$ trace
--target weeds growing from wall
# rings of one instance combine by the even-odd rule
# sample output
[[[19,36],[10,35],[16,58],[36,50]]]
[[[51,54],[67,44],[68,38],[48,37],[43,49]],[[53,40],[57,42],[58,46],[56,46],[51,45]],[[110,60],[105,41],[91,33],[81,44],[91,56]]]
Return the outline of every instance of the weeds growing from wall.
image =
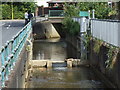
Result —
[[[95,42],[94,49],[93,47],[94,52],[98,54],[100,51],[100,47],[102,46],[103,42],[102,40],[96,40]]]
[[[114,46],[109,46],[109,50],[107,55],[108,57],[108,58],[105,63],[106,64],[106,68],[110,69],[113,68],[115,61],[119,50],[120,49]]]
[[[107,57],[107,61],[106,59],[105,63],[107,69],[112,69],[116,61],[117,56],[120,49],[120,48],[117,47],[109,44],[108,44],[103,45],[107,48],[109,48],[107,55],[106,53]],[[93,49],[95,53],[99,55],[100,49],[101,47],[104,43],[104,41],[97,39],[95,39],[95,41]]]

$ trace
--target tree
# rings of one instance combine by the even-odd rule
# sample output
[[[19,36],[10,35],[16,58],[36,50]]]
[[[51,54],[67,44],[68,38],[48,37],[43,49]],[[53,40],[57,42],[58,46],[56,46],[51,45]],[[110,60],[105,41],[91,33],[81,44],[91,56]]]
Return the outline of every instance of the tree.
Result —
[[[5,19],[11,19],[12,15],[11,17],[11,6],[7,4],[2,4],[2,18]]]
[[[36,2],[12,2],[14,3],[10,2],[3,2],[2,5],[2,12],[3,10],[2,15],[2,19],[11,19],[12,17],[12,6],[10,5],[13,5],[13,13],[14,19],[23,19],[24,17],[24,13],[29,10],[33,13],[34,13],[37,6],[35,3]]]
[[[79,14],[79,9],[77,9],[75,5],[73,5],[65,4],[64,10],[65,16],[65,17],[62,23],[64,25],[63,29],[67,32],[69,32],[69,34],[73,35],[77,35],[80,29],[80,26],[78,22],[74,22],[72,19],[73,16],[78,16]]]
[[[73,22],[72,17],[74,17],[79,16],[79,12],[82,11],[86,11],[95,9],[95,17],[99,19],[110,19],[112,15],[116,15],[115,7],[110,8],[107,3],[108,2],[78,2],[80,3],[69,5],[71,4],[66,3],[64,6],[64,13],[65,17],[62,23],[63,23],[64,27],[64,31],[65,30],[71,34],[73,34],[73,35],[79,32],[79,28],[80,28],[79,24],[75,22]]]
[[[117,4],[118,12],[118,18],[120,21],[120,0]]]

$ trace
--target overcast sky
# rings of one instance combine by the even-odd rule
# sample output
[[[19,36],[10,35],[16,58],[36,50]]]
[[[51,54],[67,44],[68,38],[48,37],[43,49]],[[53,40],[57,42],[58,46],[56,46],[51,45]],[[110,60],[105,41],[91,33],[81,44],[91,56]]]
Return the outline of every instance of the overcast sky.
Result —
[[[51,0],[37,0],[37,5],[39,6],[44,5],[44,7],[47,7],[48,5],[46,2]]]

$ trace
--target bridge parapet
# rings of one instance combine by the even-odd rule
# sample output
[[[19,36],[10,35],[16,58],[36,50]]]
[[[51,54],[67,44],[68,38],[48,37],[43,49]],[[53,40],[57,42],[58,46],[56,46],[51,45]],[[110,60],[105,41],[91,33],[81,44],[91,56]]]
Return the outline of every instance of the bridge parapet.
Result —
[[[13,40],[8,41],[5,46],[1,49],[0,54],[0,61],[1,59],[0,68],[0,80],[1,88],[4,88],[5,86],[5,81],[9,80],[8,79],[9,74],[10,75],[12,70],[14,69],[15,63],[16,63],[23,48],[27,39],[31,33],[32,31],[32,27],[31,20],[27,25],[18,32],[12,39]]]

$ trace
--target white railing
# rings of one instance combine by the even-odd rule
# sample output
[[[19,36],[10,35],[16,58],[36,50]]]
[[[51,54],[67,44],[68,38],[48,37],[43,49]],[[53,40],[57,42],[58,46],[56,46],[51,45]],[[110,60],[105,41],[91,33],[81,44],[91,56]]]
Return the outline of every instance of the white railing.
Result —
[[[110,44],[115,46],[120,47],[120,21],[116,20],[103,20],[95,19],[91,19],[91,32],[93,37],[97,38],[106,42]]]

